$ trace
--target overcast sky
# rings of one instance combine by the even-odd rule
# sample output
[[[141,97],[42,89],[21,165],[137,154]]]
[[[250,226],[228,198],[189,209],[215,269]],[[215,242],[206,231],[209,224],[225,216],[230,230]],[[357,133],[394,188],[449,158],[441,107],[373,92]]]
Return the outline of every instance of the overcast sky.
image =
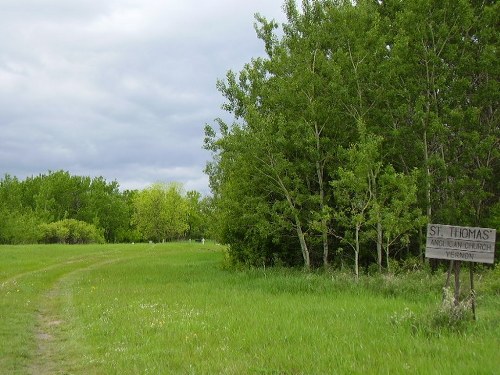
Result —
[[[217,79],[223,78],[229,69],[239,71],[250,58],[264,55],[264,48],[253,28],[255,13],[283,22],[282,0],[0,0],[0,176],[7,174],[20,178],[63,169],[74,175],[102,176],[110,182],[116,179],[122,189],[141,189],[155,182],[181,181],[187,190],[195,189],[208,194],[208,179],[202,171],[211,154],[203,150],[203,126],[224,115],[220,107],[224,99],[215,87]]]

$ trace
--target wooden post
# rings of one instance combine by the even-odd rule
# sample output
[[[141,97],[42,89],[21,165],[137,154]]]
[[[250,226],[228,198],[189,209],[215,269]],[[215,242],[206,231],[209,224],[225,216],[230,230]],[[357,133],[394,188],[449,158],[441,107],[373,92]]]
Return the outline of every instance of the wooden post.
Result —
[[[470,279],[471,299],[471,303],[473,315],[473,319],[476,320],[476,316],[475,299],[475,292],[474,288],[473,275],[474,263],[472,262],[470,262]]]
[[[454,302],[455,306],[459,306],[460,286],[460,271],[461,261],[456,261],[454,264],[455,287],[454,294]]]
[[[454,261],[452,260],[450,260],[450,264],[448,270],[446,282],[445,286],[446,288],[449,287],[449,283],[452,270],[454,265]]]

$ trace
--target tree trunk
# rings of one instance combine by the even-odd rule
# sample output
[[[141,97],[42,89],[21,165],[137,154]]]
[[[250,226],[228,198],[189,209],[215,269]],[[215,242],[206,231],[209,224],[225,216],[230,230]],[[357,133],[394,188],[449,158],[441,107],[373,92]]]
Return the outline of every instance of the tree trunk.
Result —
[[[318,178],[320,193],[320,201],[321,223],[322,234],[323,248],[323,264],[325,268],[328,266],[329,247],[328,244],[328,232],[327,221],[325,217],[324,218],[325,212],[324,194],[323,177],[323,171],[321,167],[319,162],[316,163]]]
[[[390,267],[389,254],[389,242],[388,240],[386,247],[386,259],[387,273],[391,272],[390,271]]]
[[[276,178],[276,179],[285,196],[289,206],[294,216],[295,225],[304,261],[304,266],[308,271],[311,267],[310,262],[310,256],[309,251],[307,246],[302,228],[302,224],[298,215],[298,211],[295,206],[292,197],[279,175]]]
[[[320,162],[320,160],[316,160],[316,171],[318,180],[320,200],[321,223],[321,227],[323,246],[323,264],[325,268],[328,267],[329,262],[328,258],[329,256],[328,233],[327,221],[325,217],[324,218],[325,213],[324,180],[324,168]],[[315,132],[316,148],[318,155],[318,159],[321,153],[320,144],[320,137],[321,131],[315,122]]]
[[[323,264],[325,268],[327,268],[329,264],[329,253],[328,236],[328,232],[327,221],[324,217],[322,220],[322,227],[323,231],[322,235],[323,243]]]
[[[310,257],[308,248],[305,239],[300,220],[298,216],[299,215],[295,215],[295,221],[296,229],[300,244],[303,257],[304,261],[304,266],[308,271],[310,268]]]
[[[378,213],[377,216],[377,245],[376,243],[377,249],[377,262],[380,274],[382,271],[382,240],[383,242],[382,233],[382,226],[381,222],[380,213]]]
[[[356,280],[360,279],[359,278],[359,249],[360,251],[359,242],[359,237],[360,225],[358,224],[356,224],[355,235],[355,270]]]
[[[454,302],[455,306],[459,306],[460,288],[460,274],[461,262],[459,261],[455,261],[454,266],[455,285],[454,296]]]
[[[428,130],[424,129],[423,137],[424,149],[424,161],[426,169],[426,179],[427,177],[426,186],[426,203],[427,207],[426,212],[429,223],[431,221],[432,210],[431,205],[431,172],[429,162],[429,156],[427,136],[427,131]]]

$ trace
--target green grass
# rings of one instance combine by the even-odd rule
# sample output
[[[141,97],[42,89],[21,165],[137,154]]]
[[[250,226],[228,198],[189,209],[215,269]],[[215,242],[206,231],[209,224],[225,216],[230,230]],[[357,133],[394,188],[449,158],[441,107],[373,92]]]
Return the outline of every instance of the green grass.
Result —
[[[494,374],[500,367],[500,312],[498,271],[490,271],[476,280],[478,292],[478,320],[457,332],[429,326],[431,312],[439,305],[444,274],[430,275],[423,272],[400,277],[364,277],[356,284],[351,275],[316,273],[309,274],[283,269],[234,271],[222,269],[223,253],[221,247],[213,244],[176,243],[154,245],[40,246],[0,246],[0,373],[13,374],[38,373],[45,374],[343,374]]]

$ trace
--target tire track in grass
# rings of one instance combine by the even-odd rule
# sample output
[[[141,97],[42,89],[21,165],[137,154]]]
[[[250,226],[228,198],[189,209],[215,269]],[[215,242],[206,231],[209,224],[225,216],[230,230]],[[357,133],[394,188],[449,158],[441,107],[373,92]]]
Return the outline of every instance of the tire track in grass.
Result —
[[[75,264],[84,262],[88,264],[90,260],[104,253],[89,253],[91,254],[73,256],[57,260],[53,263],[41,263],[38,268],[29,270],[19,270],[0,281],[0,294],[1,298],[0,311],[2,315],[2,321],[0,325],[0,332],[2,343],[0,347],[0,373],[26,373],[29,360],[33,353],[35,346],[33,334],[35,327],[38,308],[43,294],[53,283],[53,279],[66,268],[74,268]]]
[[[64,290],[64,281],[76,273],[88,271],[94,268],[98,268],[120,260],[121,258],[102,261],[98,261],[90,265],[84,265],[61,275],[43,295],[39,304],[36,319],[36,328],[34,336],[36,351],[29,366],[29,374],[40,375],[61,373],[63,368],[71,367],[71,363],[68,363],[71,357],[67,351],[69,348],[65,344],[65,332],[68,323],[63,318],[61,309]]]
[[[0,289],[3,289],[7,287],[11,284],[16,283],[20,279],[34,274],[46,272],[56,269],[61,267],[61,264],[70,264],[79,262],[88,259],[88,256],[77,256],[79,257],[74,257],[67,259],[61,263],[57,263],[33,270],[23,272],[10,276],[5,279],[1,280]]]
[[[62,317],[63,298],[65,292],[72,292],[64,289],[64,285],[65,281],[79,273],[85,273],[108,265],[141,257],[146,255],[142,253],[130,255],[122,254],[125,255],[114,259],[108,259],[100,261],[74,269],[61,275],[44,294],[39,305],[39,311],[37,315],[37,328],[34,334],[34,339],[36,343],[36,352],[29,365],[28,373],[35,375],[43,375],[63,373],[70,373],[81,370],[74,368],[76,365],[75,361],[84,354],[78,351],[79,348],[71,347],[71,343],[67,343],[69,324]]]
[[[100,252],[96,253],[92,253],[70,257],[65,259],[61,262],[54,263],[41,268],[36,269],[22,272],[16,274],[8,277],[0,281],[0,290],[5,288],[9,286],[9,284],[15,284],[18,280],[31,275],[48,272],[60,268],[64,265],[69,265],[75,263],[82,262],[88,260],[90,255],[91,256],[108,257],[113,254],[114,254],[120,250],[114,250],[104,253]]]

